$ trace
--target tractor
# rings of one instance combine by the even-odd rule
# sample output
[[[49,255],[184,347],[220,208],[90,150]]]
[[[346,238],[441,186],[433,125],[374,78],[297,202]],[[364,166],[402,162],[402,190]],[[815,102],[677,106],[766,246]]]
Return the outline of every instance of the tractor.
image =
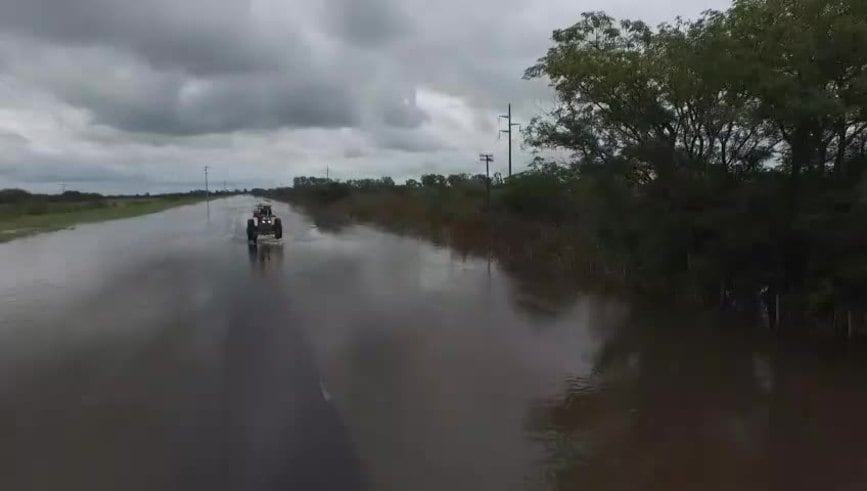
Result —
[[[258,204],[253,212],[253,218],[247,220],[247,237],[249,242],[256,244],[259,236],[272,236],[276,239],[281,239],[283,234],[282,223],[280,218],[274,216],[271,205],[265,204]]]

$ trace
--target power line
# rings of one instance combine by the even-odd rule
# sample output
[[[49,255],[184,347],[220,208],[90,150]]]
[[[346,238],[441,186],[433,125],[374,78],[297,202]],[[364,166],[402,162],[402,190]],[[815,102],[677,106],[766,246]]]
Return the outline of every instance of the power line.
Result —
[[[511,110],[511,105],[509,102],[508,107],[508,114],[499,116],[500,119],[507,119],[508,129],[506,130],[500,130],[500,133],[506,133],[508,136],[508,176],[511,177],[512,175],[512,127],[520,127],[520,124],[512,123]]]

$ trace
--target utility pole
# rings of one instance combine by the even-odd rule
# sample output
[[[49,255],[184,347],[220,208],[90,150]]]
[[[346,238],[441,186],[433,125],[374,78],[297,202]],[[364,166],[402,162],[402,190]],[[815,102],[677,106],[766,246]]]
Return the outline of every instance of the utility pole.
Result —
[[[485,162],[486,168],[486,198],[488,207],[490,207],[490,165],[494,160],[492,154],[480,154],[480,161]]]
[[[207,166],[204,166],[205,189],[206,195],[206,200],[209,200],[209,193],[208,178],[208,174],[209,166],[205,165]]]
[[[330,180],[330,169],[327,165],[326,168],[326,180]]]
[[[512,123],[511,112],[511,105],[509,102],[508,107],[508,114],[499,116],[500,119],[507,119],[508,129],[506,130],[500,130],[501,133],[507,134],[508,140],[508,176],[511,177],[512,175],[512,128],[521,125],[516,123]]]

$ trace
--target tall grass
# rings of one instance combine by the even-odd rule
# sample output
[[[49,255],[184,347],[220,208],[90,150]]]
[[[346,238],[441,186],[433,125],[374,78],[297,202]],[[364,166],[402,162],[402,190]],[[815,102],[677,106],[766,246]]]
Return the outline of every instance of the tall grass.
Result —
[[[622,268],[608,266],[591,234],[579,223],[559,223],[528,218],[512,211],[504,204],[507,198],[505,188],[494,189],[490,207],[486,200],[484,187],[429,187],[411,188],[397,186],[366,192],[356,191],[327,196],[304,189],[281,189],[268,192],[268,197],[292,203],[310,216],[319,227],[335,230],[352,223],[364,223],[398,233],[425,238],[437,244],[446,245],[464,255],[494,260],[507,272],[520,278],[525,287],[538,290],[550,290],[545,297],[565,299],[578,289],[607,290],[621,290],[625,285]]]
[[[72,199],[59,199],[55,196],[14,194],[15,199],[2,199],[5,195],[0,191],[0,242],[37,233],[68,228],[77,224],[131,217],[162,211],[168,208],[200,201],[204,197],[197,195],[170,195],[150,197],[104,197],[97,195],[89,195]]]

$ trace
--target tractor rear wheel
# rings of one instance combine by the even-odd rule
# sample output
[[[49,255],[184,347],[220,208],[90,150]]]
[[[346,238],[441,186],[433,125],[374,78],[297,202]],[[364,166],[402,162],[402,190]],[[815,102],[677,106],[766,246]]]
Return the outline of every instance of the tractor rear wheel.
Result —
[[[276,218],[273,225],[274,237],[277,239],[281,239],[283,234],[282,223],[281,219],[277,218]]]
[[[256,225],[254,219],[248,219],[247,224],[247,237],[249,242],[256,243],[258,234]]]

